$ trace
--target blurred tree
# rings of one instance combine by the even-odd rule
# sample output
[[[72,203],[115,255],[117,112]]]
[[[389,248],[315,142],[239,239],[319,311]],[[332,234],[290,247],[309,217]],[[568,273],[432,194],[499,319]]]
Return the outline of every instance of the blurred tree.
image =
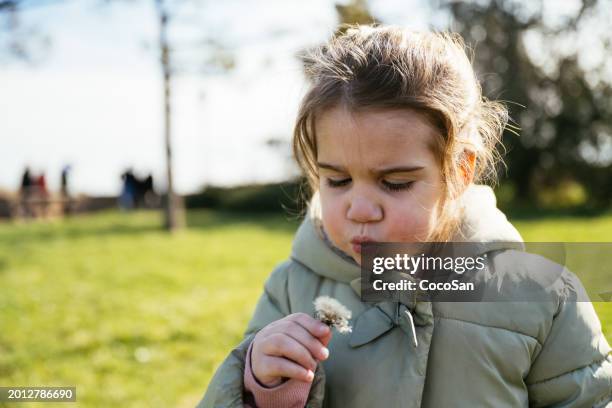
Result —
[[[337,27],[333,35],[334,36],[338,36],[344,33],[350,25],[359,24],[377,24],[381,22],[371,13],[367,0],[351,0],[346,3],[335,3],[334,6],[338,20]],[[307,70],[305,65],[306,61],[304,58],[308,53],[311,48],[303,48],[298,51],[297,56],[302,65],[303,71],[306,77],[308,76]]]
[[[0,0],[0,63],[6,62],[12,60],[17,60],[33,64],[37,63],[44,56],[45,52],[50,47],[50,38],[45,34],[41,32],[34,27],[23,24],[20,20],[20,12],[25,9],[29,9],[48,6],[65,0]]]
[[[508,177],[514,185],[519,200],[533,201],[542,189],[559,187],[572,181],[580,183],[586,190],[589,204],[609,206],[612,200],[612,64],[609,27],[612,11],[607,1],[583,0],[576,9],[562,14],[545,1],[490,0],[477,2],[445,1],[440,6],[451,12],[455,20],[450,27],[452,31],[458,31],[475,50],[474,64],[488,97],[509,102],[511,117],[520,128],[520,136],[513,134],[512,127],[504,133],[504,144],[507,150]]]
[[[375,24],[380,22],[373,16],[368,5],[367,0],[351,0],[345,4],[336,3],[335,6],[339,22],[339,26],[335,34],[336,35],[342,34],[346,31],[347,25],[354,24]]]
[[[193,61],[188,62],[184,60],[179,63],[174,58],[180,45],[170,38],[171,25],[180,18],[181,13],[189,6],[197,6],[204,2],[197,0],[150,0],[154,5],[158,21],[159,33],[157,47],[159,51],[161,69],[163,78],[164,112],[164,135],[166,166],[167,190],[164,202],[164,225],[167,230],[173,231],[183,226],[185,222],[184,217],[184,206],[177,199],[174,189],[172,144],[172,90],[173,80],[178,71],[186,68],[179,65],[184,64],[194,65]],[[205,47],[208,52],[204,52],[206,60],[196,62],[199,73],[226,72],[233,69],[235,63],[233,55],[227,51],[217,37],[204,36],[196,41],[195,45],[201,53]],[[104,0],[108,2],[133,2],[139,0]]]
[[[176,230],[180,226],[184,225],[184,221],[179,219],[180,210],[178,207],[174,189],[173,177],[172,150],[171,136],[172,132],[171,122],[172,116],[171,102],[172,90],[172,73],[170,47],[168,39],[168,34],[169,12],[167,9],[167,3],[163,0],[155,0],[155,4],[159,23],[159,41],[158,45],[160,52],[160,59],[163,76],[164,100],[164,134],[166,161],[167,187],[166,198],[164,206],[164,226],[170,231]]]

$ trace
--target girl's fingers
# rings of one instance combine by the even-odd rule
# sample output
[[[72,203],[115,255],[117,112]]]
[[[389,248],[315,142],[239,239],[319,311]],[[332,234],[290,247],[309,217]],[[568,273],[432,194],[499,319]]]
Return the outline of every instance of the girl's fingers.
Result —
[[[313,358],[320,360],[324,360],[329,356],[329,352],[325,346],[320,340],[320,338],[313,337],[305,328],[295,321],[286,321],[284,329],[284,333],[291,337],[300,343],[309,351]]]
[[[303,327],[315,337],[320,337],[326,335],[331,331],[329,327],[323,323],[316,319],[304,313],[295,313],[287,316],[287,320],[293,321],[299,324]]]
[[[305,369],[315,371],[317,362],[313,358],[310,352],[298,341],[284,333],[277,333],[266,338],[265,344],[262,344],[262,351],[264,355],[272,356],[285,357],[299,364]]]
[[[332,331],[330,330],[327,334],[319,338],[321,344],[327,348],[328,345],[331,340],[332,336]]]
[[[262,363],[265,368],[266,376],[273,377],[282,377],[293,378],[301,381],[310,382],[314,379],[314,370],[308,370],[292,361],[282,357],[272,356],[264,356]]]

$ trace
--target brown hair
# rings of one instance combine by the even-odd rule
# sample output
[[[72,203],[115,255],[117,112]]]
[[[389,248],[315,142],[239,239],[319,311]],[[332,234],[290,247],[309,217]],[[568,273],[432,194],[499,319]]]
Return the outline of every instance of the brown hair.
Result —
[[[499,158],[495,148],[507,123],[507,110],[503,104],[485,99],[466,53],[465,43],[457,33],[413,32],[394,26],[351,26],[342,34],[331,39],[328,43],[310,50],[302,57],[306,73],[311,85],[301,103],[294,130],[293,149],[296,160],[303,171],[313,192],[318,190],[317,146],[315,130],[316,114],[341,103],[352,110],[369,109],[414,109],[425,115],[433,126],[439,130],[439,137],[432,141],[433,149],[439,159],[445,193],[443,216],[435,240],[447,240],[458,225],[459,217],[448,204],[458,195],[461,184],[461,168],[467,166],[465,150],[473,153],[475,160],[474,181],[495,181],[495,165]]]

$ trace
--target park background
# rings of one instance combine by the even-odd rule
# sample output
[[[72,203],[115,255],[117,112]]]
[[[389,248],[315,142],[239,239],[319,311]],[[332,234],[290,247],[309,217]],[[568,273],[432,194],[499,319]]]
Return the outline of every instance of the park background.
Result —
[[[527,241],[610,242],[612,237],[612,35],[607,28],[612,9],[608,1],[344,1],[245,1],[211,2],[195,0],[0,0],[0,386],[77,386],[78,406],[190,407],[200,399],[215,369],[241,337],[269,271],[287,257],[307,194],[290,155],[291,126],[299,100],[306,87],[297,54],[337,33],[341,23],[392,23],[418,29],[446,29],[461,33],[475,52],[474,62],[486,96],[507,102],[513,122],[504,135],[505,161],[496,190],[499,204]],[[26,202],[20,184],[25,166],[47,178],[47,192]],[[141,201],[127,194],[121,177],[130,168],[139,179],[151,173],[154,187]],[[612,308],[609,302],[595,302],[607,338],[612,341]],[[66,189],[61,189],[60,172],[69,167]]]

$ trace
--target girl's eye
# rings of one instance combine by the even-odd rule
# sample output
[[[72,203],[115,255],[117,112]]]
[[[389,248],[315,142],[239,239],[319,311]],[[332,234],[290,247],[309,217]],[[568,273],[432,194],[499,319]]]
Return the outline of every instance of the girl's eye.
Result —
[[[342,179],[337,179],[327,178],[327,182],[328,186],[333,187],[341,187],[347,185],[351,180],[350,178]]]
[[[411,188],[414,183],[414,181],[399,183],[392,183],[384,180],[383,179],[382,184],[384,188],[390,191],[399,191],[406,190],[410,188]]]
[[[389,191],[400,191],[409,189],[413,185],[414,181],[398,183],[393,183],[383,180],[382,182],[383,188]],[[352,181],[351,178],[338,179],[326,178],[328,186],[333,187],[331,188],[338,187],[342,187],[348,185]]]

